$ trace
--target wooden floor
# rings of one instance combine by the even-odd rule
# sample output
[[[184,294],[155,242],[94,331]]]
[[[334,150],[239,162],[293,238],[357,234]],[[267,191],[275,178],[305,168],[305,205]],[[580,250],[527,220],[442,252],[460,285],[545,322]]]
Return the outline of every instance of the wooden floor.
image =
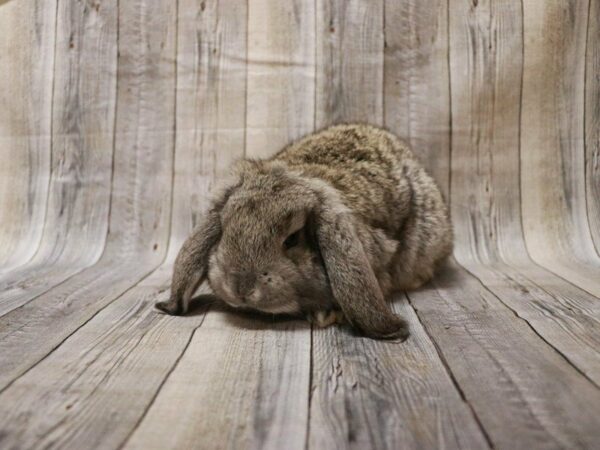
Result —
[[[410,321],[412,336],[403,344],[358,338],[344,328],[312,329],[303,321],[268,319],[238,315],[211,305],[211,296],[199,296],[191,315],[182,318],[163,315],[151,309],[153,302],[166,296],[169,279],[168,263],[144,275],[125,265],[109,269],[100,263],[73,276],[1,317],[0,444],[2,448],[271,448],[547,448],[598,448],[600,433],[600,336],[598,298],[533,264],[516,269],[508,265],[450,266],[428,287],[397,299],[395,309]]]
[[[104,0],[100,1],[0,0],[0,449],[115,449],[220,448],[327,449],[331,448],[600,449],[600,17],[600,0],[564,1],[327,0],[305,1]],[[152,304],[167,297],[174,256],[205,208],[208,192],[235,158],[269,155],[294,138],[330,123],[358,120],[383,125],[407,140],[435,177],[450,203],[456,238],[454,258],[428,286],[395,299],[394,308],[410,322],[412,336],[404,343],[375,341],[355,336],[346,328],[313,329],[304,321],[238,315],[221,308],[207,292],[200,294],[190,315],[173,318],[155,311]]]

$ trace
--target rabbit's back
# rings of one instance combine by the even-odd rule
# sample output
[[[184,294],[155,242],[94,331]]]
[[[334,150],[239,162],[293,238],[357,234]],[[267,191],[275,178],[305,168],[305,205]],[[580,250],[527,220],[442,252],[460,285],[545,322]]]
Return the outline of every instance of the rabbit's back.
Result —
[[[300,139],[286,147],[273,158],[306,176],[321,179],[329,183],[340,192],[346,205],[356,214],[370,231],[378,247],[390,248],[388,239],[396,242],[394,255],[389,263],[378,264],[389,259],[382,252],[372,251],[371,260],[382,288],[386,293],[390,290],[416,288],[431,277],[438,263],[452,252],[452,229],[447,208],[437,185],[404,143],[392,134],[382,129],[367,125],[337,125]]]
[[[304,175],[325,180],[341,193],[346,204],[367,223],[384,230],[391,236],[396,235],[409,212],[411,188],[407,173],[411,165],[416,162],[410,150],[398,139],[387,131],[369,125],[358,124],[354,125],[337,125],[307,136],[289,145],[276,155],[273,159],[285,162],[288,166],[299,171]]]

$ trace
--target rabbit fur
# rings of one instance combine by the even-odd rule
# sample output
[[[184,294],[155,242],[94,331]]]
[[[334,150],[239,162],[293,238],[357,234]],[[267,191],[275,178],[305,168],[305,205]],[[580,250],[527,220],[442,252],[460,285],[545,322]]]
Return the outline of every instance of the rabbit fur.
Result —
[[[363,123],[333,126],[297,140],[267,160],[241,160],[234,168],[232,176],[218,192],[201,222],[183,245],[175,261],[170,300],[157,303],[158,308],[170,314],[185,314],[190,298],[205,279],[216,295],[231,306],[270,313],[301,314],[322,326],[345,320],[363,334],[375,338],[407,338],[409,328],[404,320],[393,313],[387,301],[394,291],[417,288],[431,278],[437,265],[452,252],[452,230],[447,208],[438,187],[404,143],[387,131]]]

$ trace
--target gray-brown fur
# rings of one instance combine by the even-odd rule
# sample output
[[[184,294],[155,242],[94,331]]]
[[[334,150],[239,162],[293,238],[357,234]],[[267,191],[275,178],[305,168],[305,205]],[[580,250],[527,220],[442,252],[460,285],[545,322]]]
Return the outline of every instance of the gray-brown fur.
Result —
[[[367,125],[337,125],[295,141],[269,160],[241,161],[200,225],[184,244],[176,261],[170,301],[157,304],[160,309],[173,314],[184,313],[196,288],[206,277],[217,295],[232,306],[272,313],[302,314],[328,325],[337,319],[324,313],[340,308],[346,320],[366,335],[379,338],[404,338],[409,334],[405,322],[392,313],[386,301],[393,291],[416,288],[431,278],[437,264],[452,252],[452,231],[446,206],[435,183],[404,144],[389,132]]]

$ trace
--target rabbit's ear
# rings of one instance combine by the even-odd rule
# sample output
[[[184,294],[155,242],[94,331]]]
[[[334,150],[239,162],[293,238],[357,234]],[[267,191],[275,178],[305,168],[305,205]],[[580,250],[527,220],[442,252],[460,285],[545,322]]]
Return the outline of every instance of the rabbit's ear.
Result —
[[[316,236],[334,297],[349,322],[367,336],[380,339],[405,339],[409,334],[408,325],[402,318],[394,314],[385,300],[364,248],[359,239],[352,215],[339,201],[329,196],[325,196],[320,199],[320,204],[315,213]]]
[[[171,295],[169,300],[155,303],[156,308],[173,315],[183,314],[187,312],[190,300],[194,293],[206,278],[208,269],[208,259],[211,250],[220,238],[221,230],[218,213],[210,211],[188,239],[184,243],[175,261],[171,287]]]
[[[189,302],[195,292],[208,275],[208,262],[212,248],[219,242],[221,235],[221,224],[219,213],[227,201],[231,193],[237,186],[227,188],[221,193],[192,234],[184,243],[175,261],[171,287],[171,294],[169,300],[155,303],[156,308],[173,315],[185,314],[188,310]]]

